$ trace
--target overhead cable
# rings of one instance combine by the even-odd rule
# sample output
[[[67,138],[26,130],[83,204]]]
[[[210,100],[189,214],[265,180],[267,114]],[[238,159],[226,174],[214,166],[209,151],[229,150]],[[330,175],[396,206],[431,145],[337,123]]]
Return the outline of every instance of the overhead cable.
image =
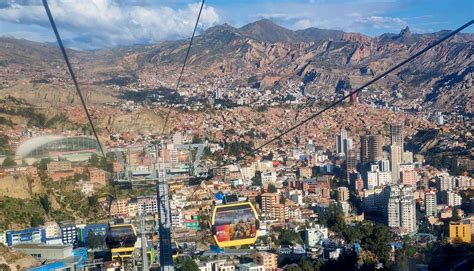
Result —
[[[48,4],[47,0],[42,1],[50,23],[52,28],[55,34],[57,41],[62,53],[70,74],[76,89],[76,91],[80,99],[93,133],[98,143],[101,152],[104,158],[106,157],[105,153],[101,144],[97,133],[90,114],[87,108],[86,103],[78,84],[75,74],[73,70],[61,38],[57,28],[53,17]]]
[[[276,136],[257,147],[239,157],[237,157],[237,161],[241,160],[246,157],[253,154],[261,149],[266,146],[278,140],[284,136],[325,112],[330,109],[341,103],[352,95],[357,93],[381,79],[401,67],[422,55],[429,50],[435,47],[473,24],[474,20],[468,22],[440,39],[433,42],[429,45],[424,48],[398,64],[392,67],[361,86],[355,90],[346,95],[332,103],[328,106],[314,114],[313,114],[305,119]]]
[[[187,49],[185,57],[178,79],[175,89],[175,92],[179,92],[178,91],[181,81],[185,67],[187,63],[187,60],[189,56],[190,50],[192,46],[193,41],[198,25],[205,1],[203,0],[202,0],[200,8],[195,24],[191,38]],[[170,107],[166,115],[165,120],[161,134],[161,138],[163,138],[169,119],[172,108],[173,107]]]

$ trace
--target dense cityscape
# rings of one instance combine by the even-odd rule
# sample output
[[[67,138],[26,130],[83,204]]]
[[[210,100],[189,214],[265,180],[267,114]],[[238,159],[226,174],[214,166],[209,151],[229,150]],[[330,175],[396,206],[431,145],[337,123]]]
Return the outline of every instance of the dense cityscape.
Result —
[[[60,270],[303,271],[332,270],[474,270],[474,142],[472,50],[474,34],[445,31],[413,33],[404,21],[400,33],[365,34],[313,28],[289,30],[266,18],[238,27],[214,22],[198,29],[195,40],[178,40],[172,35],[95,48],[83,45],[81,37],[65,41],[70,48],[61,52],[49,42],[31,41],[0,32],[0,271],[19,270],[39,271]],[[0,22],[11,28],[10,16],[40,5],[26,3],[0,4]],[[214,10],[202,1],[194,33],[202,11],[209,17]],[[56,31],[47,1],[42,1],[52,26]],[[420,52],[410,65],[400,61]],[[54,12],[64,3],[58,1],[52,5]],[[87,41],[92,46],[97,42],[96,38]],[[398,71],[389,70],[399,62]],[[74,36],[69,28],[65,36]],[[121,5],[106,3],[117,9]]]

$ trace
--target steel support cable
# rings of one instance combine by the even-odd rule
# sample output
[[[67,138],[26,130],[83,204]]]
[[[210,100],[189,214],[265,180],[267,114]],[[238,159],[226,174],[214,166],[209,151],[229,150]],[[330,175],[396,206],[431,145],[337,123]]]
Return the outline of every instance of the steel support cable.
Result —
[[[178,92],[179,87],[183,74],[187,61],[193,41],[198,25],[203,8],[205,0],[202,0],[199,12],[197,18],[189,44],[186,53],[185,57],[178,79],[175,89],[176,92]],[[171,106],[166,115],[165,120],[161,134],[161,138],[163,138],[169,119],[172,108],[171,109]]]
[[[98,143],[101,152],[104,158],[106,157],[105,153],[101,144],[90,114],[87,108],[85,100],[80,89],[75,75],[73,71],[72,66],[70,62],[64,46],[62,40],[60,36],[53,17],[48,4],[47,0],[43,0],[43,5],[47,14],[49,21],[56,37],[57,41],[62,53],[75,87],[80,99],[88,120],[91,126],[94,136]]]
[[[376,82],[392,72],[408,63],[417,58],[429,50],[435,47],[446,40],[473,24],[474,20],[471,20],[465,24],[455,30],[454,30],[442,38],[432,43],[423,49],[414,54],[407,59],[387,70],[361,86],[357,89],[344,96],[323,109],[305,119],[293,126],[256,148],[251,150],[250,152],[246,153],[239,157],[237,157],[237,162],[250,155],[251,155],[260,150],[264,147],[278,140],[284,136],[330,109],[334,107],[342,102],[354,94],[359,92],[365,88]]]

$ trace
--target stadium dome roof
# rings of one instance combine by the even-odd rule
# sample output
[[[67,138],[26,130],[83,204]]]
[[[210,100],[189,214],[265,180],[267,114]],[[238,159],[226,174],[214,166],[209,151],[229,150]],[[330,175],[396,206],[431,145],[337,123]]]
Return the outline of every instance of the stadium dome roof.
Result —
[[[56,143],[59,145],[71,145],[70,142],[75,140],[80,142],[76,142],[75,146],[62,146],[59,151],[68,151],[70,148],[71,150],[90,149],[92,144],[85,143],[92,141],[96,143],[98,142],[94,138],[82,136],[78,136],[68,137],[56,135],[47,135],[45,136],[40,136],[32,138],[24,142],[17,148],[16,152],[16,156],[19,157],[24,158],[28,157],[35,151],[43,148],[46,151],[50,147]],[[79,143],[84,140],[83,144]],[[77,145],[84,145],[83,147]]]

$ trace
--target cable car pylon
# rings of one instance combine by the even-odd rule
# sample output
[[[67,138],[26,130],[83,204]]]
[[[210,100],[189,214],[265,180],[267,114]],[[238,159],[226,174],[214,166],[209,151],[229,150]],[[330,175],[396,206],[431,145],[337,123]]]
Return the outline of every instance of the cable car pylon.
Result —
[[[164,149],[162,141],[160,144],[155,144],[156,152],[156,161],[154,173],[156,180],[157,201],[158,213],[159,237],[159,249],[160,271],[174,271],[174,268],[172,255],[171,232],[171,212],[169,196],[168,185],[166,178],[166,170],[163,159],[160,159],[160,150]]]

